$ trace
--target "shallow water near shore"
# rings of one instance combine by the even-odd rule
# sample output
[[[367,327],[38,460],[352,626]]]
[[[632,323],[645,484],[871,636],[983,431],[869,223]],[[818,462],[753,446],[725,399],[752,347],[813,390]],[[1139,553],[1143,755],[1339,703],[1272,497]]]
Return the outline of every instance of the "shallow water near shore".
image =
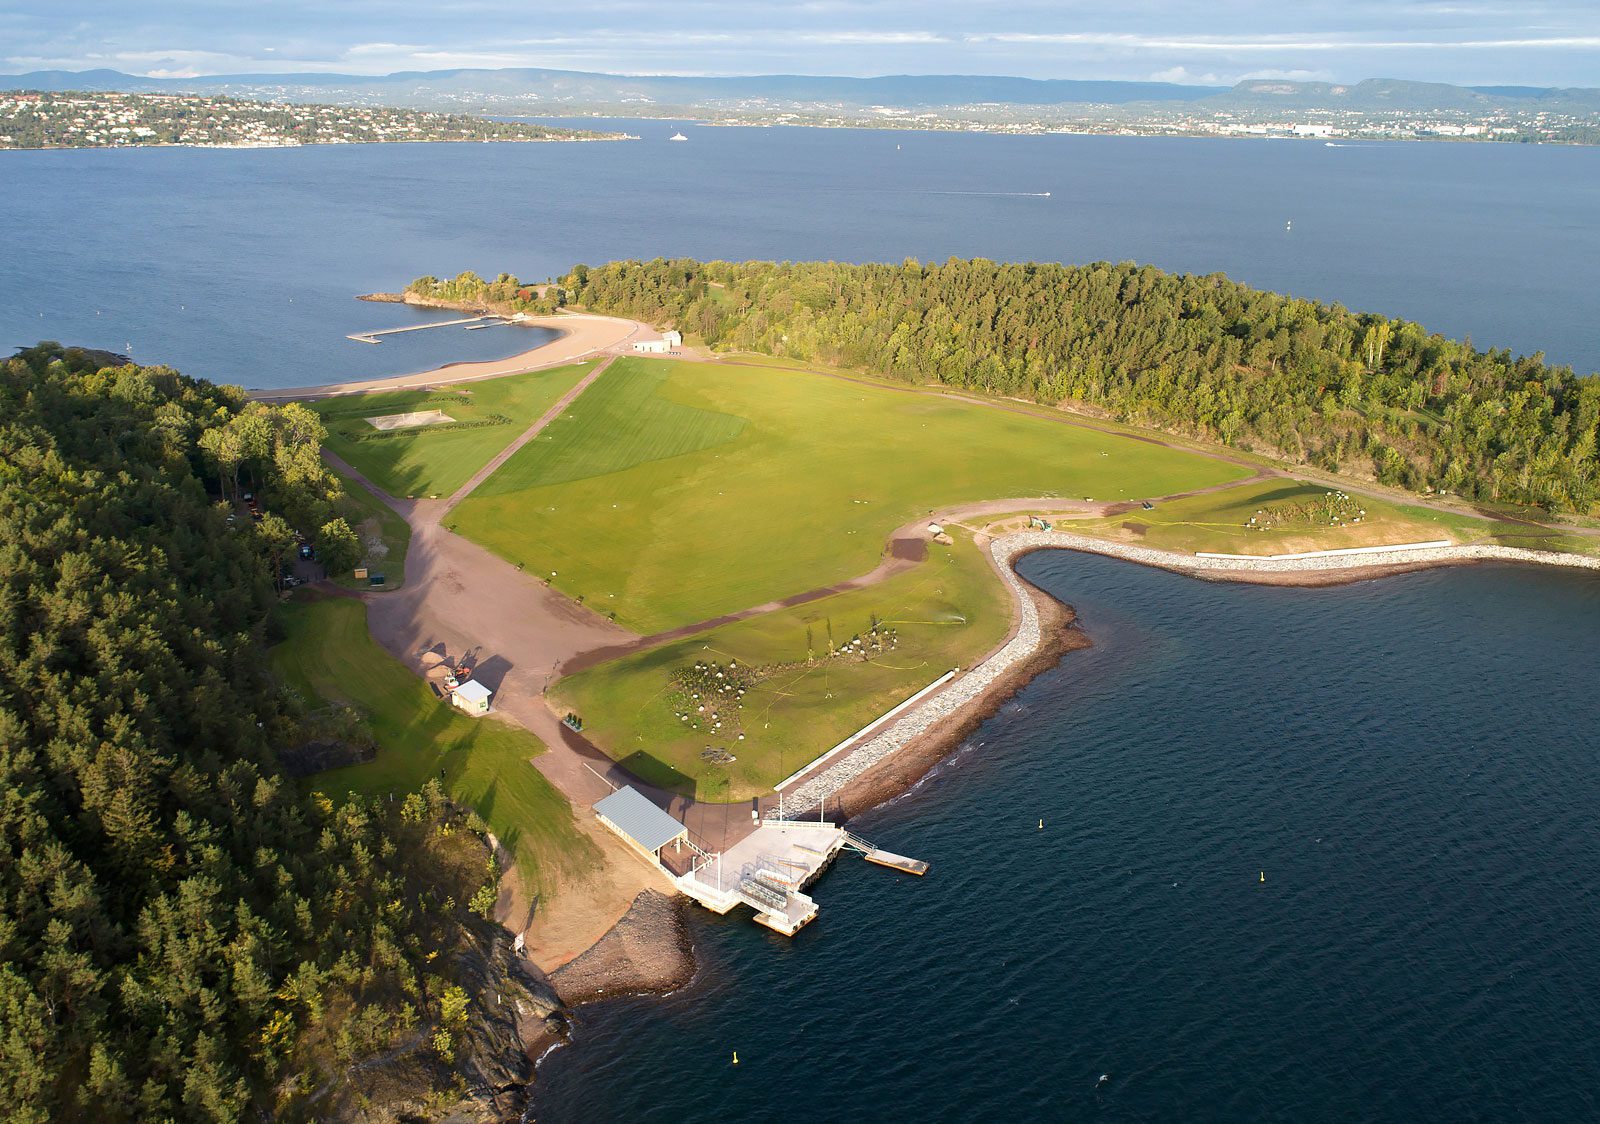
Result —
[[[933,862],[927,879],[909,879],[846,857],[814,887],[822,915],[791,943],[737,916],[689,915],[703,970],[694,985],[666,999],[629,999],[580,1010],[571,1047],[542,1065],[533,1114],[540,1121],[825,1118],[873,1121],[990,1119],[1235,1120],[1586,1119],[1597,1113],[1600,857],[1592,810],[1600,804],[1600,739],[1592,640],[1600,631],[1600,578],[1500,565],[1449,569],[1325,590],[1218,585],[1101,557],[1046,551],[1023,560],[1022,573],[1075,607],[1096,644],[1035,681],[915,791],[854,822],[875,843]]]

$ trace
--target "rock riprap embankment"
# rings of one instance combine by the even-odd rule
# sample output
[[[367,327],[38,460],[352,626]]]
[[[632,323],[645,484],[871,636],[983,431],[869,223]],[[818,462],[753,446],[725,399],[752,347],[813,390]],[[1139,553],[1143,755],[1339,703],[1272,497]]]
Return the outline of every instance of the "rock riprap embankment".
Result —
[[[908,712],[887,728],[850,750],[825,769],[785,795],[786,813],[800,817],[872,768],[978,699],[995,681],[1030,658],[1039,649],[1041,638],[1037,608],[1011,565],[1019,555],[1042,549],[1069,549],[1105,555],[1180,572],[1217,577],[1247,573],[1328,573],[1486,561],[1501,561],[1600,570],[1600,558],[1492,545],[1432,546],[1353,554],[1290,558],[1223,558],[1199,557],[1057,531],[1031,531],[1002,536],[990,542],[991,553],[1018,606],[1019,622],[1016,632],[999,651]]]

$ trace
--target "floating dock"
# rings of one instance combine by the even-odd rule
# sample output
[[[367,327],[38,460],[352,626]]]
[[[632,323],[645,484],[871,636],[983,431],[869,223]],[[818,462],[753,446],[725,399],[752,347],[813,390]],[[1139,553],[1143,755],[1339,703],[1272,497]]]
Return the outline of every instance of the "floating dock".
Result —
[[[921,876],[925,875],[930,868],[927,862],[892,853],[877,847],[861,837],[847,831],[844,835],[843,845],[860,853],[869,862],[905,873]]]
[[[926,862],[880,850],[875,850],[864,855],[866,861],[917,876],[924,876],[930,868]]]

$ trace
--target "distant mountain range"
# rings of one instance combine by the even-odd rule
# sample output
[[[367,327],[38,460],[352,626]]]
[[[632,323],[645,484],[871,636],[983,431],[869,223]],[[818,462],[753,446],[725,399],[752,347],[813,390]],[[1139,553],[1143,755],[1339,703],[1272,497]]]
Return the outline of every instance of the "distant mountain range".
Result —
[[[1375,78],[1351,84],[1248,79],[1231,87],[1149,82],[1045,80],[998,76],[906,75],[865,78],[791,75],[724,77],[631,76],[530,68],[462,69],[369,76],[337,74],[226,75],[165,79],[132,76],[114,70],[46,71],[0,77],[0,89],[210,93],[242,97],[422,108],[477,109],[495,112],[637,112],[660,116],[666,111],[801,107],[932,109],[981,105],[1022,106],[1193,104],[1208,110],[1325,109],[1414,112],[1546,108],[1568,112],[1600,111],[1600,89],[1564,89],[1524,86],[1465,86]]]

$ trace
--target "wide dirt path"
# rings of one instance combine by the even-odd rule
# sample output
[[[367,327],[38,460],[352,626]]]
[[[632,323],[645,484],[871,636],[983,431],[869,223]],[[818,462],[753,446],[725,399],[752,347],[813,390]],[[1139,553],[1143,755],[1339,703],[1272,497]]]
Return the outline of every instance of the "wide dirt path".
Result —
[[[440,519],[469,495],[512,457],[517,452],[532,440],[548,425],[563,414],[570,405],[614,363],[614,356],[603,360],[537,420],[445,500]]]

